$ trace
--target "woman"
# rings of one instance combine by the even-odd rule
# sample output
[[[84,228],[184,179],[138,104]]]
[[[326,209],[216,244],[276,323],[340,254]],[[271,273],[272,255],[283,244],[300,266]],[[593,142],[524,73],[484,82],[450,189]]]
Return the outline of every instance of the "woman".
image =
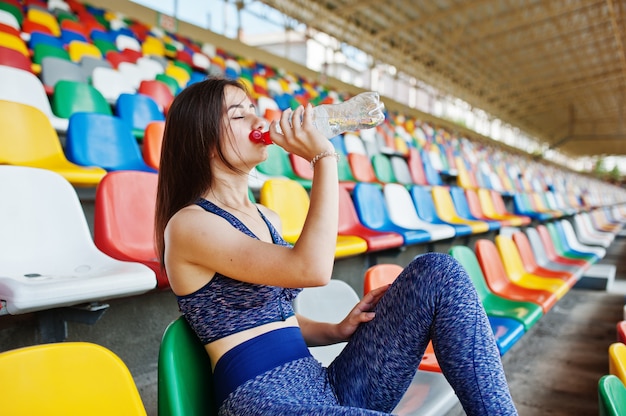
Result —
[[[369,292],[340,324],[315,322],[294,313],[291,303],[302,287],[324,286],[332,276],[338,221],[338,182],[336,156],[332,143],[313,127],[311,105],[283,112],[280,122],[269,125],[271,141],[288,151],[311,161],[314,172],[308,215],[298,242],[292,247],[281,238],[279,216],[262,206],[253,204],[248,197],[248,172],[267,157],[266,145],[249,141],[249,132],[266,127],[245,90],[236,80],[211,79],[189,86],[177,96],[168,112],[160,165],[156,223],[158,251],[181,310],[205,347],[213,366],[220,415],[371,415],[391,412],[408,387],[431,337],[441,366],[468,414],[515,414],[491,329],[471,282],[461,267],[446,254],[433,253],[417,257],[391,286]],[[307,346],[326,345],[349,340],[341,355],[326,369],[309,354]]]

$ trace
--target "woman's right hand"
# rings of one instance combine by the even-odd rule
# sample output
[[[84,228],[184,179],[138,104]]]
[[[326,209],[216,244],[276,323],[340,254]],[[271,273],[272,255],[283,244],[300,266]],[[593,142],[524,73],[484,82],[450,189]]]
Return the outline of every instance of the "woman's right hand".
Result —
[[[295,154],[304,158],[310,161],[317,155],[323,152],[335,150],[332,144],[313,124],[314,113],[313,106],[309,103],[306,107],[300,106],[295,110],[287,109],[282,114],[279,123],[282,133],[277,132],[276,123],[274,120],[269,127],[271,141],[284,148],[287,152]],[[297,122],[302,119],[301,123]]]

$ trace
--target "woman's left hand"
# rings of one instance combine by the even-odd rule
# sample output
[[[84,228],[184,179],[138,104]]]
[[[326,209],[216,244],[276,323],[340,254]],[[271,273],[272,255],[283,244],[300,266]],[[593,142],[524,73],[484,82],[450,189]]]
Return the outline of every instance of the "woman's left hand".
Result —
[[[386,285],[370,291],[360,300],[346,317],[345,319],[336,325],[337,336],[344,341],[348,341],[360,324],[373,320],[375,316],[373,309],[386,292],[390,285]]]

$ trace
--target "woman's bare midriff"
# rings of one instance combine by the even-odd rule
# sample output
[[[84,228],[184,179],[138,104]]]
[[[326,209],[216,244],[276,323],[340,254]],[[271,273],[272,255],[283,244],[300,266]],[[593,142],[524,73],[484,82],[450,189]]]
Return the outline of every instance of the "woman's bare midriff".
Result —
[[[212,342],[206,345],[205,348],[209,355],[213,369],[217,362],[226,352],[240,344],[255,337],[276,329],[298,326],[297,317],[293,316],[283,321],[273,322],[249,329],[233,334]]]

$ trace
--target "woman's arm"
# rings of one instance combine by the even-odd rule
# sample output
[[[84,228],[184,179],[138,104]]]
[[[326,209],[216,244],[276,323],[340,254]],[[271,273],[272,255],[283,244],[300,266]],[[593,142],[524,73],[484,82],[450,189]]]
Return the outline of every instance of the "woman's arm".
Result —
[[[389,286],[385,286],[373,290],[363,297],[363,298],[340,323],[331,323],[315,321],[299,314],[296,315],[305,341],[309,347],[329,345],[348,341],[360,324],[371,321],[375,316],[373,310],[375,306],[387,290]]]

